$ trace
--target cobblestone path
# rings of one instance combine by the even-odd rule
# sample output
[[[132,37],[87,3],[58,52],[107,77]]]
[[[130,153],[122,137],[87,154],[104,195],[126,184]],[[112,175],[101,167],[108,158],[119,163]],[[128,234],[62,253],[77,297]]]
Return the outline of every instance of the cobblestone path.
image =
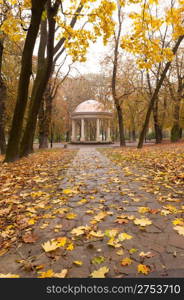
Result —
[[[151,270],[149,276],[154,277],[184,277],[184,248],[183,237],[174,232],[170,216],[162,216],[156,213],[148,216],[152,224],[145,227],[136,226],[133,222],[134,217],[139,218],[144,217],[138,211],[139,207],[149,206],[153,211],[159,209],[163,206],[155,200],[154,194],[145,191],[141,183],[136,181],[135,177],[128,173],[123,171],[102,154],[93,148],[80,149],[71,166],[64,181],[60,184],[62,189],[72,189],[77,188],[80,193],[69,196],[68,205],[77,216],[76,220],[68,221],[68,233],[73,227],[89,225],[93,224],[94,218],[101,212],[105,212],[108,214],[94,225],[96,230],[100,230],[104,233],[108,230],[117,229],[120,233],[124,232],[132,236],[132,239],[124,240],[121,247],[116,247],[108,245],[108,237],[88,239],[83,238],[78,240],[78,245],[71,254],[73,260],[82,260],[84,265],[76,269],[71,269],[70,276],[87,277],[94,269],[103,266],[109,266],[109,272],[107,277],[139,277],[142,275],[137,273],[137,265],[141,263],[149,266]],[[103,256],[106,260],[98,266],[91,264],[91,260],[99,256]],[[121,266],[120,261],[129,256],[134,262],[128,266]],[[151,253],[150,257],[140,257],[140,252]],[[119,218],[123,220],[121,225],[115,221]],[[87,201],[80,201],[85,198]]]

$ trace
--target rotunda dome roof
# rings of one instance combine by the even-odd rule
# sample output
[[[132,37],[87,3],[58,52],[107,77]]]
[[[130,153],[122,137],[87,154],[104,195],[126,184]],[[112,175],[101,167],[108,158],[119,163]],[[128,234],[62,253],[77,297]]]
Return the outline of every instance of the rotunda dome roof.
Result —
[[[101,103],[95,100],[88,100],[86,101],[85,101],[79,104],[74,111],[74,113],[81,113],[90,112],[88,113],[93,112],[91,113],[100,112],[110,112],[109,110],[105,108],[105,106]]]

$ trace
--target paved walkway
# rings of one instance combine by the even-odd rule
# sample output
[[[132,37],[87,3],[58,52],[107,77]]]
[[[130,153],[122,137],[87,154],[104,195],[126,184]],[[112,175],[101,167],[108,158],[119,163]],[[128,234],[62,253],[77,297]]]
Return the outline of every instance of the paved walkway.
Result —
[[[142,277],[137,272],[137,265],[141,263],[148,265],[152,272],[147,276],[156,277],[184,277],[184,259],[183,261],[184,249],[183,236],[178,235],[173,229],[173,225],[170,221],[174,219],[172,215],[162,216],[155,211],[161,208],[163,204],[158,203],[155,199],[154,195],[145,191],[142,187],[141,183],[136,180],[135,174],[131,174],[130,170],[122,170],[94,148],[84,148],[80,149],[71,166],[64,181],[60,184],[62,189],[77,189],[79,193],[70,197],[68,204],[73,213],[77,214],[78,216],[75,222],[75,227],[93,223],[95,218],[101,211],[108,214],[98,222],[96,222],[95,229],[104,232],[107,230],[118,229],[120,233],[124,232],[134,237],[129,240],[124,240],[121,247],[115,247],[107,245],[109,238],[105,237],[101,239],[97,238],[91,241],[84,238],[80,240],[78,245],[71,255],[74,255],[73,259],[79,259],[83,261],[83,266],[76,270],[72,269],[69,276],[85,277],[97,267],[108,266],[110,270],[107,277]],[[152,221],[151,225],[141,228],[133,223],[133,217],[140,218],[146,216],[137,212],[138,208],[146,206],[153,210],[153,214],[145,215]],[[90,261],[96,256],[101,256],[105,257],[105,262],[97,266],[91,265]],[[124,257],[130,257],[133,261],[132,265],[122,267],[120,262]],[[145,257],[140,257],[140,252],[151,252]],[[81,205],[77,203],[82,199],[88,200]],[[115,221],[120,219],[119,223]],[[122,255],[117,255],[122,252]],[[72,229],[73,223],[70,229]]]
[[[44,266],[43,271],[52,270],[57,273],[64,269],[68,270],[67,278],[73,277],[82,278],[89,277],[92,272],[104,266],[109,269],[106,277],[114,278],[133,277],[142,277],[147,276],[137,272],[138,264],[143,264],[151,268],[148,277],[184,277],[184,249],[183,236],[178,234],[173,228],[172,220],[183,216],[179,213],[161,215],[160,211],[166,203],[157,202],[153,193],[146,191],[141,171],[132,170],[115,165],[107,158],[93,147],[83,147],[78,152],[67,172],[61,182],[59,177],[54,179],[56,186],[54,194],[51,188],[47,191],[48,197],[41,201],[45,208],[33,228],[34,233],[38,238],[38,242],[29,244],[21,243],[16,244],[5,255],[0,257],[1,273],[8,273],[19,274],[23,277],[38,277],[37,272],[33,272],[29,262],[37,266]],[[52,252],[44,252],[41,245],[48,241],[60,237],[66,237],[75,246],[71,252],[63,246]],[[148,218],[152,221],[151,225],[140,227],[134,223],[135,218]],[[141,213],[137,211],[141,207],[149,207],[152,213]],[[121,261],[130,257],[129,265],[122,266]],[[20,268],[20,263],[23,258],[24,270]],[[82,265],[78,266],[73,262],[82,261]],[[37,205],[34,200],[32,209],[34,213],[34,205]],[[82,226],[88,227],[77,228]]]

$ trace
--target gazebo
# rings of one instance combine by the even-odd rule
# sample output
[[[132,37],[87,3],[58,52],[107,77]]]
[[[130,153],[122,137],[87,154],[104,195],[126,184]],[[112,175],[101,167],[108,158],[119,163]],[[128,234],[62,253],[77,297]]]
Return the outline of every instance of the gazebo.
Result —
[[[79,104],[71,115],[72,123],[72,131],[71,142],[74,143],[111,143],[111,126],[112,112],[105,108],[103,104],[95,100],[88,100]]]

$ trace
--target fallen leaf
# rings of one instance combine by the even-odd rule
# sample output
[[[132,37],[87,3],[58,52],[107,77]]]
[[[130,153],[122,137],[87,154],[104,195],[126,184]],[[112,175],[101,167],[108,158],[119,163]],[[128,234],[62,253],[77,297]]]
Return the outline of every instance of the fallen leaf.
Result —
[[[54,276],[52,277],[61,278],[65,278],[68,272],[68,270],[67,269],[63,269],[60,273],[54,273]]]
[[[38,238],[35,234],[31,233],[27,232],[29,233],[25,233],[22,237],[23,241],[26,243],[35,243],[36,242]]]
[[[76,218],[77,214],[73,213],[69,213],[66,215],[66,219],[71,220]]]
[[[74,247],[73,243],[71,243],[67,246],[66,250],[71,251],[75,248]]]
[[[77,266],[82,266],[83,264],[83,262],[81,261],[76,261],[78,260],[74,261],[73,260],[73,264],[75,264]]]
[[[104,266],[105,267],[102,267],[98,270],[94,271],[90,274],[92,278],[105,278],[105,274],[109,272],[109,268]]]
[[[175,226],[174,228],[180,235],[184,235],[184,226]]]
[[[124,251],[122,249],[116,252],[116,254],[120,256],[123,255],[124,255]]]
[[[135,248],[131,248],[129,251],[130,254],[136,253],[138,250]]]
[[[9,274],[4,274],[0,273],[0,278],[20,278],[20,275],[8,273]]]
[[[72,228],[71,234],[78,236],[85,234],[85,232],[89,230],[90,228],[90,227],[86,225],[87,226],[80,226],[73,229]]]
[[[95,257],[91,260],[92,264],[100,264],[104,262],[105,261],[105,257],[101,256],[97,257]]]
[[[108,245],[114,247],[114,248],[118,248],[122,246],[119,242],[119,240],[114,238],[111,238],[107,243]]]
[[[104,219],[107,215],[107,213],[105,212],[101,212],[97,214],[92,221],[99,222]]]
[[[134,224],[137,225],[143,226],[147,226],[152,224],[152,221],[147,218],[143,218],[139,219],[137,217],[134,221]]]
[[[132,239],[132,236],[126,233],[120,233],[118,236],[118,240],[121,241]]]
[[[149,212],[150,210],[150,208],[148,207],[139,207],[138,212],[143,214]]]
[[[171,222],[175,225],[184,225],[184,218],[178,218],[174,220]]]
[[[138,273],[142,273],[146,275],[148,275],[150,272],[150,268],[147,266],[143,264],[139,264],[137,267],[137,269]]]
[[[123,266],[127,266],[133,263],[133,260],[128,257],[124,258],[121,262],[122,267]]]
[[[64,191],[63,189],[63,194],[71,194],[76,193],[77,195],[78,192],[74,190],[69,189],[65,189]]]
[[[94,232],[96,231],[90,231],[89,234],[90,236],[100,238],[104,237],[104,234],[100,231]]]
[[[117,229],[112,229],[110,230],[106,230],[105,232],[105,236],[110,237],[108,238],[113,238],[114,237],[118,234],[119,230]]]
[[[50,278],[54,277],[54,273],[52,269],[50,269],[44,272],[39,272],[37,273],[41,275],[37,278]]]
[[[121,224],[125,224],[129,223],[129,220],[125,219],[123,219],[117,218],[115,221],[115,223]]]
[[[150,258],[155,256],[156,255],[151,252],[145,252],[147,253],[143,252],[140,252],[139,256],[143,258]]]
[[[57,241],[53,240],[49,241],[48,241],[42,244],[42,248],[43,248],[45,252],[50,252],[55,250],[59,247]]]

